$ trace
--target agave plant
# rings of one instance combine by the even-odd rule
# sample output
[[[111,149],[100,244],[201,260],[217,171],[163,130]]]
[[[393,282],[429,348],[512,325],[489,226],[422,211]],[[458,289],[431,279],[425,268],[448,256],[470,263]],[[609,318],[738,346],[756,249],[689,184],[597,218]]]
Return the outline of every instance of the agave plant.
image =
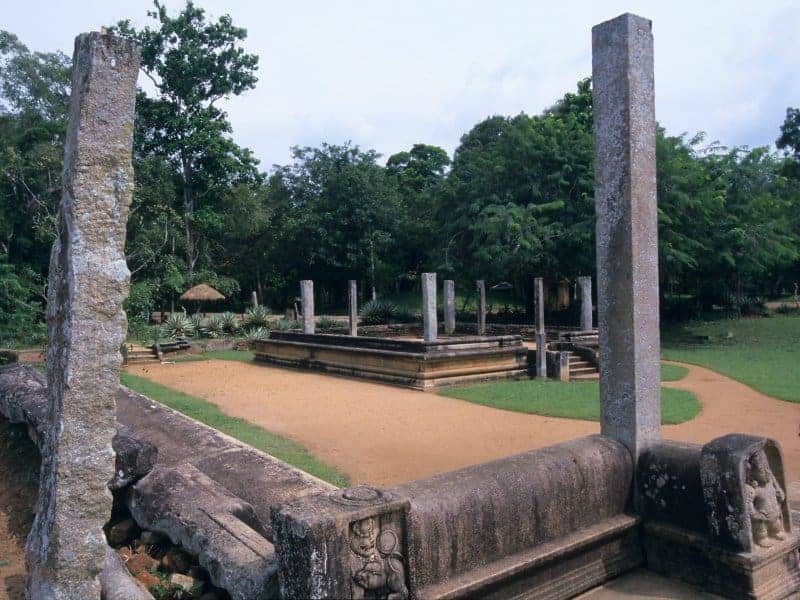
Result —
[[[266,306],[260,305],[256,307],[248,309],[246,313],[245,320],[246,325],[251,328],[267,328],[269,325],[270,310]]]
[[[240,324],[237,317],[234,313],[230,312],[225,312],[220,316],[224,333],[230,335],[235,335],[239,329]]]
[[[270,332],[267,328],[260,327],[249,330],[246,334],[246,338],[251,345],[257,341],[265,340],[269,338]]]
[[[177,338],[191,337],[196,331],[195,325],[193,323],[185,314],[179,313],[172,313],[164,322],[162,326],[163,332],[166,336]]]
[[[361,320],[364,324],[371,325],[378,325],[387,324],[398,319],[400,312],[400,308],[395,304],[386,300],[371,300],[364,304],[360,311]]]
[[[316,326],[320,329],[329,329],[333,328],[337,326],[336,320],[328,316],[324,316],[319,318],[316,322]]]
[[[189,319],[194,327],[195,331],[195,335],[201,332],[203,324],[203,319],[199,313],[195,313],[189,317]]]
[[[203,325],[201,330],[204,335],[210,338],[220,338],[224,333],[224,326],[221,316],[215,315],[208,319]]]

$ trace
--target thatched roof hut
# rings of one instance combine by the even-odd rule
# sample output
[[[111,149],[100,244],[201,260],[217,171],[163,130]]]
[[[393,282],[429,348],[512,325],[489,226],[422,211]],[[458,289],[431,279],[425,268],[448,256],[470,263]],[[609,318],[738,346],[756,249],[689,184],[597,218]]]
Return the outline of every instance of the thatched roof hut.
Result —
[[[212,287],[206,284],[198,284],[188,290],[180,296],[180,301],[190,301],[197,302],[225,300],[225,296]]]

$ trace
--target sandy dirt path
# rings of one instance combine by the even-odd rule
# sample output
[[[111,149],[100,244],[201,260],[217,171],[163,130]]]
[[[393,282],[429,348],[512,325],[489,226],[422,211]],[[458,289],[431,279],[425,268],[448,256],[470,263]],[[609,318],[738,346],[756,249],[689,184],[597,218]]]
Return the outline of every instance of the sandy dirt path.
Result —
[[[765,395],[737,381],[706,368],[682,363],[674,363],[690,369],[688,375],[680,381],[664,383],[669,387],[691,391],[700,401],[703,407],[701,413],[689,423],[663,427],[663,437],[682,441],[704,443],[725,433],[740,432],[774,438],[781,444],[787,481],[800,481],[800,404],[779,400]]]
[[[227,414],[243,418],[266,429],[295,439],[320,460],[335,466],[348,475],[353,483],[367,482],[376,485],[392,485],[598,432],[599,423],[528,415],[494,409],[438,395],[321,374],[244,363],[214,360],[161,365],[140,365],[128,368],[133,373],[215,403]],[[684,380],[667,385],[693,391],[703,404],[703,412],[691,422],[663,428],[665,437],[701,443],[728,432],[745,431],[777,438],[784,448],[788,480],[800,479],[800,405],[769,398],[739,383],[707,369],[686,365],[690,372]]]
[[[245,419],[266,429],[292,438],[306,447],[314,456],[347,474],[353,484],[393,485],[570,439],[599,431],[599,424],[502,411],[428,393],[334,376],[238,362],[212,360],[161,365],[138,365],[127,368],[130,372],[215,403],[227,414]]]

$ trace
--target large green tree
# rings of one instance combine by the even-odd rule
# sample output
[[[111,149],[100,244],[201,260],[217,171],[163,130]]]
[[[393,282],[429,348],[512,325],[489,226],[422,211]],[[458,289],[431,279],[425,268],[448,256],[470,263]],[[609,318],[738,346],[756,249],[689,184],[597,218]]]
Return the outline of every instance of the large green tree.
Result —
[[[244,52],[240,44],[246,37],[246,29],[235,26],[227,14],[214,21],[207,19],[203,9],[189,1],[177,16],[171,17],[163,4],[155,0],[155,10],[147,12],[157,23],[157,27],[146,27],[138,31],[126,20],[117,24],[116,31],[137,40],[142,49],[142,70],[150,84],[150,92],[141,91],[137,98],[136,156],[140,160],[153,155],[167,161],[173,170],[174,197],[158,200],[169,205],[162,208],[165,215],[172,211],[180,217],[182,228],[180,240],[175,231],[167,234],[185,260],[185,277],[188,282],[195,281],[198,270],[206,280],[215,269],[217,242],[225,224],[229,205],[248,188],[254,195],[261,178],[257,168],[257,161],[249,150],[236,144],[232,137],[232,128],[226,114],[219,106],[220,102],[255,87],[258,56]],[[148,192],[141,191],[140,199]]]

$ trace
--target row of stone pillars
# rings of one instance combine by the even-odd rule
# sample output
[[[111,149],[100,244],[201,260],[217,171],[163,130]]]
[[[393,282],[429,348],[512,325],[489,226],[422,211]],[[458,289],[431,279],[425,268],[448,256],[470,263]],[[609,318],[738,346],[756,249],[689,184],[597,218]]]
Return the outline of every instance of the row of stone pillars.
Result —
[[[437,296],[437,273],[422,273],[422,287],[423,337],[425,341],[436,341],[438,334]],[[313,280],[301,280],[302,332],[310,334],[315,333],[315,326]],[[455,298],[455,281],[446,279],[443,283],[443,302],[444,330],[446,335],[452,335],[455,330],[456,321]],[[544,293],[543,278],[535,278],[535,290],[537,311],[536,320],[536,338],[537,348],[544,348],[546,343],[544,320]],[[592,327],[591,276],[578,277],[582,296],[581,319],[581,331],[590,331]],[[358,321],[357,280],[348,280],[348,307],[349,335],[357,337]],[[484,280],[477,280],[476,285],[476,294],[477,334],[483,336],[486,332],[486,289]],[[537,354],[537,375],[546,374],[544,352]]]
[[[65,191],[60,204],[59,232],[54,243],[49,272],[47,319],[48,430],[43,445],[37,513],[27,542],[28,598],[100,598],[98,574],[104,565],[106,543],[102,528],[111,511],[111,496],[106,485],[114,470],[115,393],[119,382],[120,348],[127,327],[122,303],[128,291],[129,275],[124,256],[125,225],[133,191],[132,147],[135,87],[140,55],[131,41],[93,32],[76,38],[63,178]],[[627,14],[592,28],[598,314],[599,318],[601,432],[627,445],[635,463],[643,451],[660,438],[660,387],[653,44],[650,21]],[[426,284],[427,337],[435,337],[435,274],[427,274]],[[313,332],[313,287],[309,281],[304,286],[303,327]],[[479,283],[479,330],[485,326],[485,288]]]

